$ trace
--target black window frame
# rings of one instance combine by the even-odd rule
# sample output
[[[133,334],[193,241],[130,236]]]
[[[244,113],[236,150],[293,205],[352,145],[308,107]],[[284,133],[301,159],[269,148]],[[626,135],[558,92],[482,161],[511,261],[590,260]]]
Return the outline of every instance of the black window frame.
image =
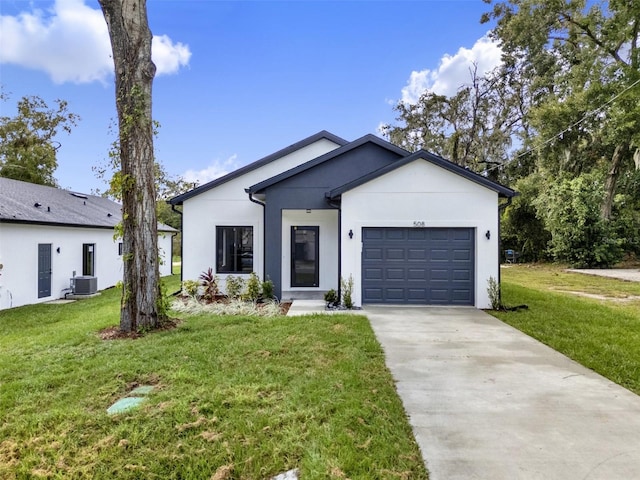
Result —
[[[84,243],[82,247],[82,276],[95,276],[95,267],[96,243]]]
[[[253,255],[254,251],[253,232],[253,226],[247,225],[218,225],[216,228],[216,273],[225,274],[249,274],[253,272],[254,260]]]

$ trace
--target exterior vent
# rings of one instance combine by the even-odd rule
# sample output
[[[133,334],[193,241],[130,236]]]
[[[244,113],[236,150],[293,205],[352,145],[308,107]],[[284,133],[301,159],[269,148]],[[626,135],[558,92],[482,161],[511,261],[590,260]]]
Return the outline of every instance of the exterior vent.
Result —
[[[77,276],[72,278],[71,279],[71,286],[74,295],[89,295],[97,293],[97,277],[91,276]]]

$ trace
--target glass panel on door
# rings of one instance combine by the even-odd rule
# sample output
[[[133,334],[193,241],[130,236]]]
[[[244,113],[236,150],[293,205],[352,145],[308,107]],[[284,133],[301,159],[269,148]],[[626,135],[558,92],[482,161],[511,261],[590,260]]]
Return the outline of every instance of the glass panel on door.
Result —
[[[319,286],[319,246],[318,242],[319,234],[319,226],[291,226],[291,248],[292,252],[291,271],[291,287],[315,287]]]

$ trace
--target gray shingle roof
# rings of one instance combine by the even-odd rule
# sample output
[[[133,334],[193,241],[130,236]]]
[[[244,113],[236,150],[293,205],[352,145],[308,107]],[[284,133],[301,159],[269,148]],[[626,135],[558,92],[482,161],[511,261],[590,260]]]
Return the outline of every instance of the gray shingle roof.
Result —
[[[121,205],[111,200],[98,196],[69,191],[57,188],[29,183],[0,177],[0,222],[26,223],[99,228],[112,228],[121,221]],[[158,229],[162,231],[178,231],[170,227],[159,223]]]

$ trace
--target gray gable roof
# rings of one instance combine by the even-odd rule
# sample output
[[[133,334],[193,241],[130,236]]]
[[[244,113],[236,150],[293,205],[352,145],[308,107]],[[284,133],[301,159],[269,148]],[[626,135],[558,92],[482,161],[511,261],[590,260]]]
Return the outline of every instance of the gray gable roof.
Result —
[[[322,139],[326,139],[331,141],[338,145],[347,145],[347,141],[325,130],[315,134],[276,152],[260,159],[236,170],[228,174],[175,197],[167,201],[173,205],[181,205],[184,201],[207,191],[218,186],[274,161],[312,144]]]
[[[107,198],[70,191],[57,188],[24,182],[0,177],[0,222],[9,223],[23,223],[64,226],[113,229],[122,220],[121,205]],[[158,230],[168,232],[178,232],[174,228],[159,223]]]
[[[515,191],[474,172],[436,155],[430,153],[424,150],[416,152],[344,185],[334,189],[327,193],[327,198],[334,199],[338,197],[343,193],[392,171],[402,166],[419,159],[423,160],[438,166],[452,173],[456,174],[496,192],[502,197],[510,198],[518,195]]]
[[[356,140],[298,166],[274,176],[250,187],[247,191],[249,193],[257,193],[272,185],[298,174],[336,157],[362,146],[367,143],[371,143],[379,146],[397,154],[403,157],[409,154],[409,152],[378,137],[372,134],[368,134]]]

